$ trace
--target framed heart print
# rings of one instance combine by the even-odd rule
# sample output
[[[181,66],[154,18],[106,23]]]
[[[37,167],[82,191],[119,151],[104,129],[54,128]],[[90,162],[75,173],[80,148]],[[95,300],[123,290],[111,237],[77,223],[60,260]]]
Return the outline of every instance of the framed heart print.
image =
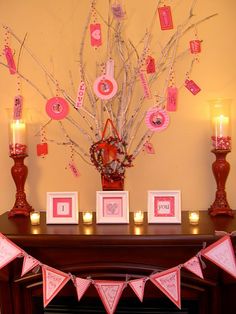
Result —
[[[98,224],[101,223],[107,224],[111,223],[111,224],[115,223],[119,224],[120,223],[129,223],[129,206],[128,191],[97,191],[96,196],[96,221]]]

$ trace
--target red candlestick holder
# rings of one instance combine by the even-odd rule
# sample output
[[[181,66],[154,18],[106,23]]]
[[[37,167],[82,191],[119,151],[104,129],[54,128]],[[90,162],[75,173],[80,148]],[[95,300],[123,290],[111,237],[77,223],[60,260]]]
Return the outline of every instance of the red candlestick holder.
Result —
[[[11,169],[11,173],[16,186],[16,198],[15,203],[13,207],[10,211],[8,215],[9,218],[13,217],[16,215],[20,215],[29,216],[30,212],[34,210],[33,209],[29,204],[26,199],[26,195],[24,191],[24,187],[25,183],[28,173],[28,169],[26,165],[24,165],[24,160],[27,156],[27,154],[15,154],[9,156],[14,160],[14,164]]]
[[[222,150],[217,149],[213,149],[212,152],[215,154],[216,158],[212,165],[212,170],[216,181],[217,189],[215,196],[215,200],[208,210],[210,215],[212,216],[221,215],[227,215],[233,217],[233,212],[228,203],[225,188],[226,181],[230,170],[230,164],[229,164],[226,159],[226,155],[231,151],[226,149]]]

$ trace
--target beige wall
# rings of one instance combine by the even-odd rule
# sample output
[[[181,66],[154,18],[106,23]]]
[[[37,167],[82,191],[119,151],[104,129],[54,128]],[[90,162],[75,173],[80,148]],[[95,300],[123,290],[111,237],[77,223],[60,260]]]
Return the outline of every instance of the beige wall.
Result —
[[[195,97],[183,88],[180,92],[178,111],[171,114],[171,124],[165,132],[155,135],[152,141],[156,151],[155,155],[140,154],[134,163],[134,168],[128,169],[125,187],[130,193],[130,209],[147,209],[147,190],[182,190],[182,210],[197,209],[207,209],[214,199],[215,183],[211,170],[211,165],[214,159],[211,150],[208,100],[215,97],[232,98],[232,121],[233,151],[227,156],[232,168],[227,183],[228,200],[232,208],[236,210],[236,195],[235,191],[236,169],[235,121],[236,117],[235,103],[236,63],[235,53],[236,43],[236,0],[198,0],[195,11],[200,18],[215,13],[219,15],[198,27],[199,38],[203,40],[203,48],[199,64],[194,68],[193,76],[203,90]],[[60,81],[63,86],[71,93],[71,87],[68,71],[72,71],[75,87],[79,82],[79,72],[77,68],[78,52],[84,23],[89,5],[89,0],[0,0],[0,23],[10,26],[21,39],[27,33],[26,44],[41,61]],[[38,140],[35,136],[39,126],[48,120],[44,112],[45,101],[27,83],[22,83],[22,92],[30,117],[28,139],[30,152],[26,162],[29,169],[26,190],[29,201],[35,209],[46,209],[46,191],[79,191],[79,205],[81,210],[95,209],[95,191],[101,189],[99,176],[95,169],[78,159],[77,164],[82,176],[78,179],[74,178],[69,171],[65,169],[71,153],[55,145],[50,145],[48,157],[42,159],[37,157],[35,147]],[[0,67],[0,141],[1,145],[0,164],[0,212],[10,210],[14,202],[15,188],[10,172],[12,161],[8,156],[8,121],[6,111],[12,104],[17,91],[15,77],[9,75],[7,69]],[[152,0],[145,1],[123,0],[128,13],[127,32],[134,42],[138,41],[153,13],[156,1]],[[51,97],[44,75],[23,50],[20,64],[20,68],[47,96]],[[188,0],[169,1],[177,11],[176,20],[180,21],[185,9],[192,2]],[[109,1],[97,0],[99,10],[104,11],[104,6]],[[0,33],[1,51],[4,44],[4,30]],[[48,136],[53,137],[59,130],[55,127]],[[18,47],[12,38],[12,46]]]

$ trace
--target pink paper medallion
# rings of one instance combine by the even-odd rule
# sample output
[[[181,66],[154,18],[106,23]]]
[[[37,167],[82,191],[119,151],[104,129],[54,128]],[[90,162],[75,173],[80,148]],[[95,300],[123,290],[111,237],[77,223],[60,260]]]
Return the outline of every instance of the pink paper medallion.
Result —
[[[162,109],[155,108],[151,108],[153,109],[148,110],[145,120],[146,124],[151,131],[161,131],[167,128],[169,124],[169,117],[166,111]]]
[[[54,120],[61,120],[65,118],[68,114],[69,110],[69,106],[67,102],[64,98],[58,97],[53,97],[48,100],[46,104],[46,111],[49,117]]]

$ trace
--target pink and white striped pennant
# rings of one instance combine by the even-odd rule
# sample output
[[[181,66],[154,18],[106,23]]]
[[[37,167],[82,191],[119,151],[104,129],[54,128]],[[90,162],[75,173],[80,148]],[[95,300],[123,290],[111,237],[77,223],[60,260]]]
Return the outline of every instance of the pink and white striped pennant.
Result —
[[[183,267],[187,269],[199,277],[203,279],[204,279],[200,263],[199,258],[196,256],[193,257],[183,264]]]
[[[38,265],[39,265],[39,261],[31,256],[26,254],[24,257],[22,268],[21,277],[25,275],[28,272],[34,268]]]
[[[91,284],[91,280],[87,279],[83,279],[83,278],[76,277],[74,283],[76,288],[78,299],[78,301],[80,301],[82,297],[90,285]]]
[[[19,256],[23,254],[23,250],[22,250],[16,245],[5,237],[4,235],[0,233],[0,269],[1,269],[12,261]]]
[[[174,267],[164,271],[150,276],[150,280],[180,309],[181,309],[181,298],[180,293],[181,295],[180,282],[180,268],[178,267]]]
[[[65,285],[70,279],[70,275],[63,272],[45,265],[42,266],[43,284],[43,296],[44,306],[45,308],[48,304],[58,293]]]
[[[120,298],[124,288],[125,282],[117,281],[96,280],[95,282],[95,286],[102,301],[107,313],[109,314],[113,314],[115,311]]]
[[[129,281],[129,284],[130,286],[133,290],[141,302],[143,302],[144,290],[146,282],[146,278],[140,278],[142,279],[137,279]]]
[[[236,278],[236,263],[235,256],[231,240],[229,235],[226,235],[220,239],[203,250],[202,249],[201,255],[212,262],[235,278]]]

